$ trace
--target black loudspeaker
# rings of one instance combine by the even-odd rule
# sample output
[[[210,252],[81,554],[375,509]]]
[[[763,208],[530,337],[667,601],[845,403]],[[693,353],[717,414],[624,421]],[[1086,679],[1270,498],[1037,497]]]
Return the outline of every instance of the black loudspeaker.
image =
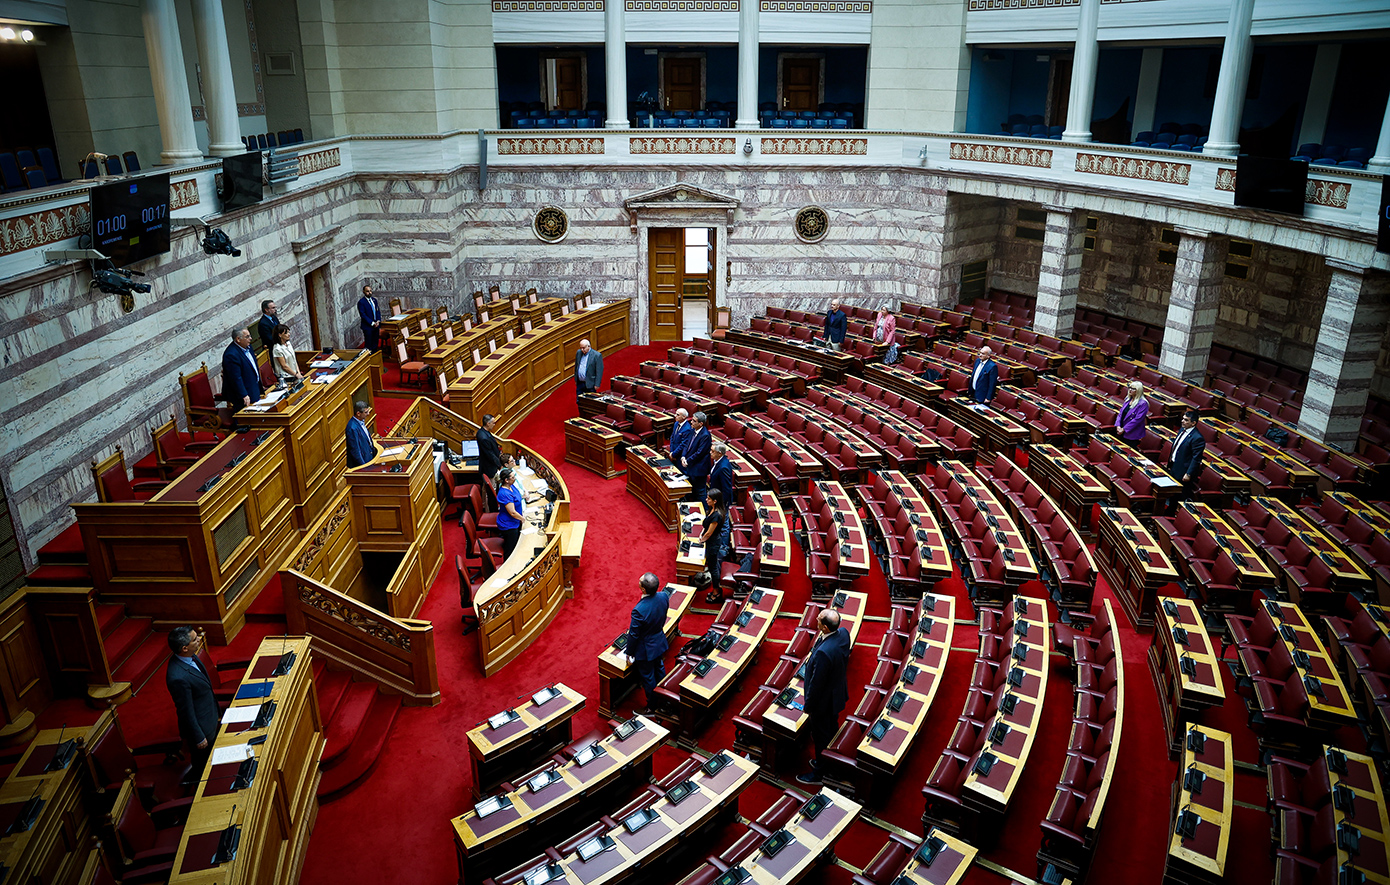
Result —
[[[487,170],[488,140],[483,129],[478,129],[479,148],[478,179],[478,187],[479,191],[485,190],[487,183]]]
[[[1382,180],[1382,185],[1378,217],[1378,227],[1377,252],[1390,252],[1390,176],[1384,176]]]

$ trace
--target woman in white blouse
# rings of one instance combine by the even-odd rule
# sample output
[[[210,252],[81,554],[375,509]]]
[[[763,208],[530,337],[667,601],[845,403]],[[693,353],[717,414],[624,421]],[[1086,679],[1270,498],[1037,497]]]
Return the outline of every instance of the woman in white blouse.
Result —
[[[274,371],[278,381],[287,385],[295,381],[302,381],[302,374],[299,370],[294,350],[289,341],[289,327],[282,324],[274,328],[275,343],[272,349],[272,358]]]

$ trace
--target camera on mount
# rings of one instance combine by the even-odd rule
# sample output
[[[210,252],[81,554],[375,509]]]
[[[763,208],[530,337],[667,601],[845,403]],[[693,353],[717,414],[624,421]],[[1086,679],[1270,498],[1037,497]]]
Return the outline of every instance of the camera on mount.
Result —
[[[108,262],[108,266],[93,270],[93,280],[91,285],[106,294],[117,295],[123,295],[135,293],[147,293],[151,291],[151,285],[134,282],[128,274],[144,275],[133,271],[127,272],[118,270]]]
[[[237,257],[241,256],[241,250],[235,248],[227,234],[221,228],[209,228],[202,242],[202,247],[205,253],[209,255],[222,254]]]

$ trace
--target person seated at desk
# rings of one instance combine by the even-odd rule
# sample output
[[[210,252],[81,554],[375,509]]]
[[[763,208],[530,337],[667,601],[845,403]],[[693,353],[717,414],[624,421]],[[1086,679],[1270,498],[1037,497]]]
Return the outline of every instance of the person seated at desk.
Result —
[[[287,386],[295,382],[303,382],[303,377],[298,367],[294,350],[290,342],[290,330],[288,326],[282,324],[276,326],[274,334],[275,340],[272,350],[272,360],[275,373],[278,380],[281,384]]]
[[[232,331],[232,342],[224,352],[222,361],[223,383],[223,397],[233,413],[261,399],[260,374],[259,367],[251,350],[251,334],[246,328],[237,328]]]
[[[354,406],[354,417],[348,422],[346,431],[347,453],[347,468],[359,467],[373,460],[377,452],[370,430],[365,423],[370,414],[370,406],[362,401],[355,401]]]

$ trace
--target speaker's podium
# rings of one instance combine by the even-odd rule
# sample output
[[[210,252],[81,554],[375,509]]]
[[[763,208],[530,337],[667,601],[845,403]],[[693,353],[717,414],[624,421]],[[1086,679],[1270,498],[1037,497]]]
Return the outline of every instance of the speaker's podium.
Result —
[[[403,439],[381,438],[374,441],[378,452],[368,464],[347,470],[345,474],[352,504],[355,535],[360,550],[399,552],[414,542],[439,533],[439,510],[435,492],[436,460],[431,439]]]

